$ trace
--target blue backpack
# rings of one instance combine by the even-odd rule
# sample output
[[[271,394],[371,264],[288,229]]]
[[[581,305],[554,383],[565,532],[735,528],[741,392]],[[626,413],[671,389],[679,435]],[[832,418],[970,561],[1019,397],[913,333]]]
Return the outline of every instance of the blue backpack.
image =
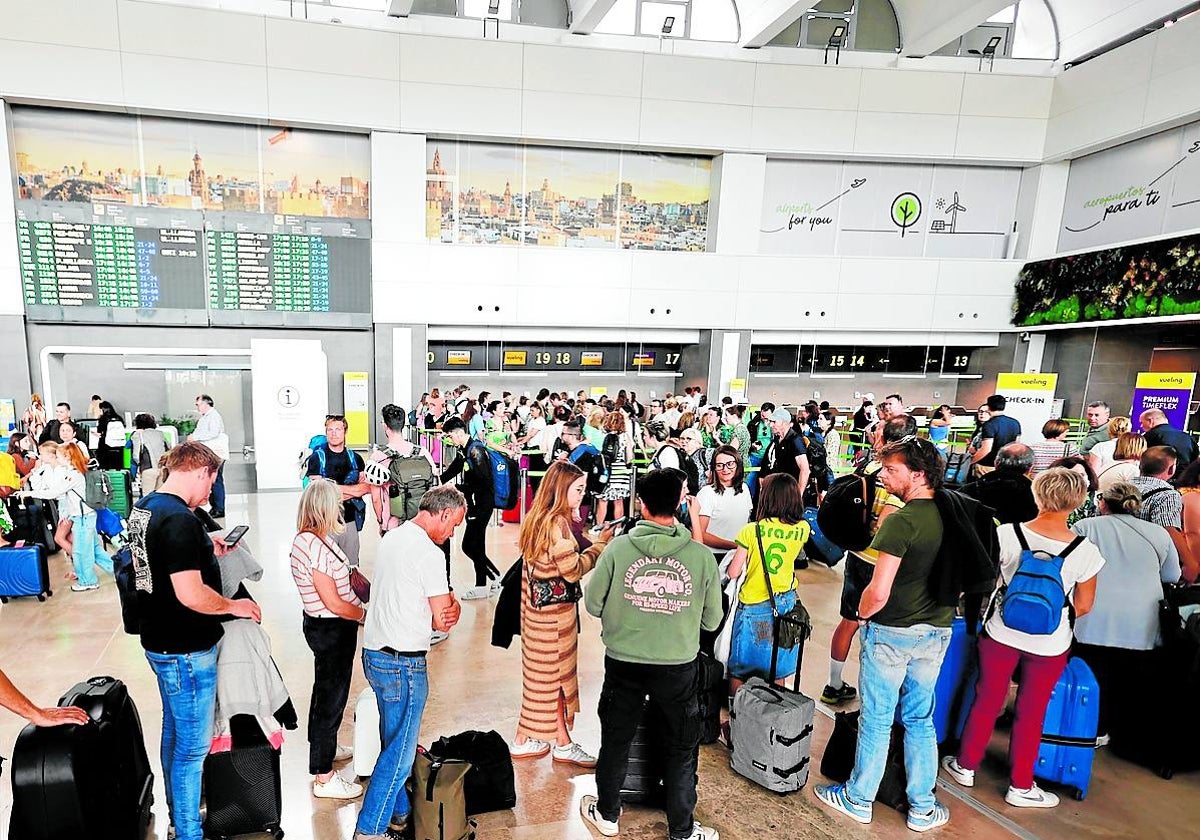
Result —
[[[1053,634],[1061,624],[1063,607],[1071,608],[1062,577],[1062,569],[1066,558],[1085,538],[1081,536],[1076,537],[1059,556],[1053,556],[1044,551],[1031,551],[1020,524],[1014,523],[1013,527],[1022,550],[1018,567],[1008,584],[1000,588],[993,602],[998,603],[1003,624],[1011,629],[1028,634],[1045,636]]]
[[[519,500],[519,466],[510,456],[505,453],[484,445],[477,441],[472,441],[468,448],[476,446],[483,447],[489,458],[493,487],[494,507],[503,510],[511,510],[515,508]]]

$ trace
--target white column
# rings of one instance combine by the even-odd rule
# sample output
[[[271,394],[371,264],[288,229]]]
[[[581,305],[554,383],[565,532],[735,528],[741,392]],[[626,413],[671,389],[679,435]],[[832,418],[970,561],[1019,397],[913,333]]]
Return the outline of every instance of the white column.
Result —
[[[1070,163],[1064,161],[1036,167],[1037,182],[1033,208],[1028,228],[1029,237],[1027,255],[1028,260],[1046,259],[1058,253],[1058,240],[1063,218]]]
[[[253,419],[256,447],[256,471],[259,490],[298,488],[301,484],[296,461],[311,437],[322,429],[328,409],[328,363],[319,340],[275,339],[251,339]]]
[[[21,279],[16,228],[16,215],[14,193],[16,173],[13,169],[14,154],[9,141],[8,110],[4,101],[0,99],[0,315],[24,315],[24,299]]]
[[[714,160],[714,173],[717,181],[716,200],[713,210],[713,223],[709,226],[714,252],[721,254],[754,254],[758,253],[759,233],[767,157],[763,155],[724,153]]]
[[[413,339],[413,329],[409,327],[393,327],[392,332],[392,373],[393,389],[392,400],[395,405],[413,407],[420,395],[415,392],[413,385],[414,354]]]

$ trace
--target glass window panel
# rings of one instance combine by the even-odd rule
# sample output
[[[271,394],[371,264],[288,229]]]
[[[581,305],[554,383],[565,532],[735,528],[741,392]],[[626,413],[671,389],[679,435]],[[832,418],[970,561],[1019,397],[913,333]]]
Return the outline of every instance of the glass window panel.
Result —
[[[894,51],[900,47],[898,24],[891,3],[886,0],[859,0],[856,7],[854,33],[854,49],[861,50]]]
[[[641,8],[641,28],[639,34],[677,38],[683,38],[686,31],[687,6],[683,4],[662,3],[654,2],[643,2]],[[670,33],[663,33],[663,26],[667,18],[674,18]]]
[[[518,8],[519,23],[543,26],[563,29],[567,28],[568,10],[566,0],[520,0]]]
[[[828,13],[847,13],[851,12],[854,6],[854,0],[821,0],[809,9],[812,11]]]
[[[692,0],[691,5],[690,38],[694,40],[736,42],[740,34],[737,14],[732,0]]]
[[[1044,0],[1023,0],[1020,5],[1013,35],[1013,41],[1010,56],[1016,58],[1043,59],[1052,60],[1057,57],[1057,34],[1052,16]]]
[[[499,10],[496,14],[489,11],[489,6],[497,0],[463,0],[464,17],[476,18],[491,17],[496,17],[503,20],[511,20],[514,0],[499,0]]]
[[[1002,26],[990,26],[984,25],[976,28],[964,34],[959,55],[970,55],[970,50],[982,51],[992,37],[1000,36],[1001,40],[996,50],[996,57],[1007,56],[1009,33],[1009,28]]]
[[[412,14],[419,14],[457,16],[457,5],[456,0],[414,0]]]
[[[809,17],[806,39],[806,46],[822,48],[827,45],[835,29],[840,26],[846,29],[843,39],[848,38],[848,20],[841,18],[831,18]],[[843,40],[843,47],[847,42]]]
[[[1006,8],[989,17],[987,21],[998,23],[1011,23],[1015,20],[1017,9],[1016,3]]]
[[[637,0],[617,0],[594,31],[598,33],[634,35],[637,9]]]

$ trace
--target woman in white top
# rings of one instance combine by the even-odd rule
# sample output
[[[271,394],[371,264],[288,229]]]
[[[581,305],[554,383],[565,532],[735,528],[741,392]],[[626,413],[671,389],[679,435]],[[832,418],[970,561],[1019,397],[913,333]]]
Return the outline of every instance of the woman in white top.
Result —
[[[723,445],[716,449],[711,463],[708,483],[700,489],[696,497],[688,499],[688,509],[700,512],[692,520],[693,539],[712,549],[719,563],[728,552],[736,548],[735,539],[743,527],[749,522],[753,504],[745,484],[744,465],[736,447]]]
[[[1099,442],[1092,446],[1088,454],[1094,470],[1099,473],[1115,460],[1114,451],[1120,436],[1132,431],[1132,423],[1130,417],[1113,417],[1107,425],[1108,440]]]
[[[1117,482],[1101,495],[1099,505],[1100,515],[1076,523],[1072,530],[1096,544],[1106,561],[1098,576],[1095,608],[1075,624],[1075,653],[1090,665],[1100,688],[1098,736],[1111,736],[1113,727],[1131,723],[1145,714],[1140,693],[1143,686],[1157,680],[1152,650],[1160,645],[1159,603],[1163,595],[1162,583],[1177,583],[1182,575],[1179,553],[1165,528],[1141,519],[1142,493],[1127,482]],[[1119,741],[1133,733],[1128,726],[1115,736]]]
[[[365,622],[367,611],[351,587],[351,568],[335,538],[347,527],[342,520],[342,500],[338,485],[324,479],[311,482],[302,494],[297,519],[297,529],[290,555],[292,575],[303,602],[303,630],[306,641],[314,655],[314,681],[308,720],[309,752],[309,772],[315,776],[313,794],[318,798],[353,799],[362,794],[363,787],[333,772],[333,762],[352,758],[351,748],[337,746],[337,735],[349,695],[360,624]]]
[[[1037,787],[1033,779],[1045,715],[1052,692],[1067,663],[1073,638],[1069,607],[1065,603],[1057,626],[1050,634],[1030,634],[1007,626],[999,603],[1021,564],[1024,541],[1029,549],[1063,559],[1061,574],[1063,586],[1078,618],[1090,612],[1095,601],[1096,578],[1105,561],[1097,547],[1068,529],[1067,518],[1089,494],[1087,479],[1076,471],[1054,466],[1034,477],[1033,490],[1039,515],[1028,523],[1001,526],[998,531],[1002,581],[993,598],[978,646],[979,668],[975,702],[966,721],[958,756],[945,756],[941,766],[961,785],[971,787],[997,720],[1006,701],[1014,673],[1021,668],[1010,747],[1011,781],[1004,801],[1015,807],[1048,808],[1058,805],[1058,797]]]
[[[1140,460],[1147,447],[1145,437],[1125,431],[1115,442],[1112,459],[1107,466],[1098,472],[1097,477],[1100,492],[1104,492],[1117,483],[1126,482],[1140,475]]]

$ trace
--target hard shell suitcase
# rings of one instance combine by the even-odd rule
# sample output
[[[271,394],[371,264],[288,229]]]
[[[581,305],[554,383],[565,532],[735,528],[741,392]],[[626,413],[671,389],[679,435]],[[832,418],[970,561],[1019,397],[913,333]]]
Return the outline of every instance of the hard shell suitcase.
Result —
[[[1040,747],[1033,775],[1043,779],[1074,787],[1077,801],[1085,798],[1089,787],[1096,745],[1099,705],[1099,687],[1089,667],[1081,658],[1071,658],[1053,691],[1047,708]]]
[[[13,753],[12,774],[13,804],[9,840],[70,840],[84,836],[122,840],[145,840],[152,803],[153,780],[138,713],[125,685],[112,677],[101,676],[73,686],[59,701],[59,707],[76,706],[87,712],[92,722],[83,726],[72,725],[44,728],[26,726],[18,737]]]
[[[353,768],[356,775],[360,777],[368,777],[372,775],[376,763],[381,753],[381,722],[375,694],[369,686],[361,692],[354,706]]]
[[[9,541],[23,541],[27,544],[42,546],[49,555],[59,550],[53,536],[57,521],[55,514],[57,505],[42,500],[32,499],[11,498],[7,501],[9,513],[15,528],[8,536]]]
[[[279,840],[285,835],[281,827],[282,807],[280,753],[267,740],[255,718],[248,715],[236,715],[229,721],[233,747],[230,751],[209,754],[204,763],[203,784],[206,806],[203,830],[208,840],[219,840],[240,834],[269,833]]]
[[[860,711],[840,712],[835,715],[834,729],[821,760],[820,773],[833,781],[843,783],[849,780],[855,764],[859,729]],[[904,763],[903,741],[904,737],[903,727],[896,723],[893,728],[883,777],[876,794],[875,801],[897,810],[907,810],[908,804],[906,789],[907,778]]]
[[[818,508],[813,507],[805,507],[803,514],[804,520],[809,524],[811,531],[810,536],[804,547],[805,555],[811,559],[830,567],[836,566],[845,556],[844,550],[825,537],[817,521]]]
[[[741,686],[735,695],[730,713],[731,767],[737,773],[776,793],[788,793],[802,788],[808,780],[815,701],[799,692],[799,678],[803,656],[803,641],[799,642],[800,648],[792,690],[775,685],[780,624],[794,620],[787,616],[780,616],[775,623],[770,679],[765,681],[758,677],[753,677]]]
[[[962,731],[955,728],[968,674],[974,668],[974,639],[967,634],[965,618],[957,617],[953,621],[951,639],[946,651],[934,690],[935,702],[933,716],[938,744],[944,743],[953,733]],[[897,706],[895,721],[900,724],[900,707]]]
[[[110,470],[106,471],[112,485],[113,495],[109,508],[124,518],[128,516],[131,508],[133,495],[130,471],[126,470]]]
[[[643,705],[641,717],[630,746],[626,774],[621,790],[622,803],[661,807],[665,798],[664,775],[664,743],[665,723],[662,719],[661,711],[647,699]]]
[[[516,804],[515,777],[513,763],[507,742],[495,730],[487,732],[469,731],[441,738],[430,747],[429,753],[436,758],[464,760],[471,764],[464,781],[466,812],[470,815],[513,808]]]
[[[20,547],[0,547],[0,603],[7,603],[10,597],[35,596],[42,601],[53,594],[50,586],[46,550],[42,545],[33,544]]]
[[[475,840],[475,823],[466,816],[465,778],[471,764],[462,760],[437,758],[418,746],[412,773],[412,820],[414,840]]]

